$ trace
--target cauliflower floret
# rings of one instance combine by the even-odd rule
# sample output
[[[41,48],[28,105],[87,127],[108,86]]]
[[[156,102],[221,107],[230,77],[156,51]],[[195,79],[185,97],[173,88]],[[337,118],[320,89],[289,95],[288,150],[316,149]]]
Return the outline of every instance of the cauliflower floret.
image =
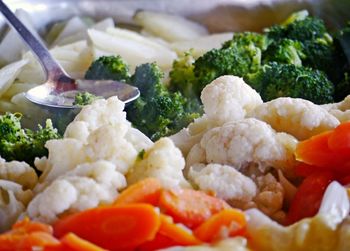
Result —
[[[321,106],[322,108],[326,110],[332,115],[335,117],[342,123],[350,120],[350,95],[349,95],[342,101],[337,103],[333,103],[322,105]]]
[[[189,170],[188,176],[189,180],[199,187],[199,189],[205,191],[213,193],[218,197],[228,201],[230,204],[230,201],[238,201],[242,204],[249,203],[256,196],[257,188],[255,184],[250,178],[245,176],[233,167],[225,165],[215,164],[210,164],[206,166],[202,164],[193,165]]]
[[[234,76],[226,75],[227,76],[222,76],[216,79],[209,84],[202,90],[201,97],[204,107],[205,114],[210,118],[224,123],[230,121],[238,120],[244,118],[246,112],[250,111],[257,106],[263,103],[263,102],[260,96],[255,90],[245,83],[242,78]]]
[[[340,123],[338,119],[319,106],[307,100],[295,98],[282,97],[265,103],[255,108],[249,115],[249,117],[253,117],[269,123],[277,132],[286,132],[294,136],[299,140],[303,140],[315,135],[334,128]]]
[[[185,161],[182,155],[180,150],[176,148],[172,141],[168,138],[162,138],[155,143],[150,149],[145,152],[141,160],[138,160],[134,166],[130,169],[126,176],[127,178],[128,184],[132,184],[138,181],[148,177],[154,177],[160,180],[164,187],[168,187],[168,188],[180,186],[184,187],[188,187],[190,186],[184,177],[182,171],[185,166]]]
[[[259,191],[257,195],[254,199],[257,208],[258,208],[267,215],[280,222],[285,218],[285,214],[282,209],[284,200],[284,190],[281,184],[277,180],[274,176],[269,173],[263,176],[257,177],[256,181]]]
[[[118,190],[120,190],[126,186],[126,181],[124,176],[116,170],[116,166],[110,162],[101,160],[96,162],[79,165],[74,169],[61,176],[54,181],[40,193],[35,196],[28,206],[27,213],[30,218],[40,221],[50,223],[56,220],[59,215],[65,212],[81,211],[86,209],[95,207],[103,203],[110,203],[115,199],[118,194]]]
[[[137,157],[138,152],[143,149],[147,149],[152,146],[153,142],[141,132],[136,129],[132,128],[130,123],[126,119],[126,115],[123,111],[124,103],[119,101],[117,97],[112,97],[106,100],[96,100],[91,105],[85,106],[72,123],[68,126],[63,139],[47,141],[46,146],[48,148],[49,154],[47,158],[36,159],[35,164],[38,169],[44,172],[40,178],[41,184],[36,189],[37,191],[41,189],[56,178],[73,169],[80,164],[93,162],[99,160],[105,160],[110,161],[115,164],[120,172],[125,173],[134,163]]]
[[[129,125],[131,124],[126,119],[126,113],[122,110],[124,110],[124,103],[115,96],[107,99],[100,99],[96,100],[90,105],[84,106],[79,113],[66,129],[64,137],[67,138],[76,138],[82,141],[87,138],[90,133],[103,125],[110,124],[110,125],[121,124],[121,123]]]
[[[27,204],[32,197],[32,192],[29,190],[23,190],[21,185],[14,182],[0,179],[0,233],[6,230],[8,230],[17,219],[20,214],[24,211]]]
[[[244,82],[242,78],[226,75],[228,76],[223,76],[216,79],[209,84],[202,90],[201,97],[204,108],[205,114],[201,117],[197,119],[186,128],[171,137],[177,147],[179,147],[183,154],[186,156],[192,147],[199,142],[204,133],[213,128],[218,126],[222,126],[224,123],[237,120],[244,118],[247,113],[263,102],[260,96],[257,92]]]
[[[36,184],[38,180],[37,174],[36,174],[35,170],[26,163],[25,162],[21,162],[15,161],[7,162],[3,159],[0,156],[0,179],[12,181],[21,185],[22,185],[23,189],[32,189]]]
[[[263,169],[270,166],[287,171],[294,167],[295,163],[294,152],[297,142],[293,137],[284,133],[276,133],[269,125],[262,121],[253,118],[249,118],[234,122],[227,123],[220,127],[214,128],[205,133],[198,146],[194,146],[189,153],[187,157],[187,168],[189,168],[188,163],[194,164],[193,159],[206,159],[203,164],[214,163],[233,166],[239,170],[253,163],[258,164],[258,168]],[[199,152],[202,156],[197,156]]]

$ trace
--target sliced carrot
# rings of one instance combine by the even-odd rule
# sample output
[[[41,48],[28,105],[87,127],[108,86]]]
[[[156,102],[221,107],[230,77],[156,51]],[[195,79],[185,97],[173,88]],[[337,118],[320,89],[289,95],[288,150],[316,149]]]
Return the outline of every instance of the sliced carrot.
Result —
[[[350,161],[350,122],[345,122],[336,127],[333,131],[328,140],[328,145],[331,150],[336,152],[341,153],[347,156],[349,156],[348,158]]]
[[[247,222],[244,214],[242,211],[235,209],[225,209],[209,218],[209,219],[196,228],[193,233],[199,239],[205,242],[211,242],[226,238],[244,234],[246,229]]]
[[[27,217],[22,220],[17,222],[12,226],[12,230],[20,232],[23,232],[28,233],[40,231],[40,232],[44,232],[52,234],[53,233],[53,229],[50,225],[38,222],[32,221]]]
[[[106,249],[101,248],[83,239],[72,233],[68,233],[62,238],[61,239],[61,243],[62,243],[64,247],[70,248],[71,250],[78,251],[106,251]]]
[[[174,221],[178,223],[182,223],[188,227],[194,228],[203,223],[208,218],[226,208],[231,208],[224,200],[210,196],[203,192],[190,189],[172,189],[170,190],[163,190],[160,197],[159,204],[160,208],[167,214],[173,217]]]
[[[325,168],[330,171],[336,166],[342,166],[346,161],[346,156],[339,152],[335,152],[330,149],[328,145],[328,141],[333,132],[334,131],[329,131],[312,137],[310,139],[300,142],[297,146],[295,153],[297,160],[305,163],[311,165]]]
[[[50,234],[45,232],[41,232],[23,233],[21,234],[17,233],[13,233],[9,232],[11,233],[7,233],[0,235],[0,250],[3,251],[11,250],[32,251],[34,246],[35,247],[40,247],[42,248],[46,246],[54,245],[59,243],[59,241]]]
[[[300,220],[307,217],[311,217],[315,215],[318,211],[325,191],[327,187],[334,179],[334,175],[330,172],[319,172],[311,175],[304,179],[302,183],[299,187],[292,201],[287,216],[286,224],[291,224]]]
[[[147,178],[145,179],[140,181],[130,186],[119,195],[113,204],[116,205],[134,203],[148,203],[153,205],[157,205],[159,200],[159,198],[162,188],[160,181],[154,178]]]
[[[121,249],[133,248],[148,240],[152,240],[155,236],[160,226],[160,218],[158,213],[153,206],[146,204],[129,204],[127,205],[114,206],[95,208],[71,215],[57,221],[54,225],[54,234],[58,237],[62,237],[67,233],[71,232],[86,240],[91,242],[103,248],[112,250]]]
[[[179,225],[174,223],[171,217],[162,214],[160,215],[161,223],[159,231],[154,239],[141,245],[137,250],[148,251],[166,248],[173,246],[186,246],[197,245],[201,244],[201,241],[195,237],[190,229],[188,229],[184,226]]]

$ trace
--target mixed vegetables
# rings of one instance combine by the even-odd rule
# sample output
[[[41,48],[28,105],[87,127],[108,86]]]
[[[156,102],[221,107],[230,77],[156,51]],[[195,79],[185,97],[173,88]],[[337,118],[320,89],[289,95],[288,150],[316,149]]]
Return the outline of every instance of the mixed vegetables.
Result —
[[[215,42],[206,50],[195,48],[184,51],[181,46],[194,45],[199,38],[206,35],[206,29],[186,19],[161,13],[138,12],[134,19],[150,34],[159,32],[164,41],[160,42],[120,28],[111,27],[110,20],[96,25],[78,35],[50,37],[54,44],[68,43],[77,38],[89,37],[94,57],[84,40],[53,49],[60,52],[76,46],[86,60],[83,73],[86,79],[113,79],[139,87],[141,97],[126,107],[116,96],[105,100],[87,93],[77,94],[74,102],[83,108],[60,137],[50,120],[36,131],[22,128],[20,113],[9,112],[0,116],[0,179],[0,244],[0,250],[42,250],[46,251],[77,250],[267,250],[350,250],[350,203],[349,199],[350,171],[350,95],[348,49],[350,45],[350,30],[348,26],[331,35],[322,20],[309,16],[305,10],[291,15],[285,22],[265,29],[263,33],[245,32],[232,34],[219,34],[220,43]],[[17,78],[29,77],[29,69],[37,70],[34,64],[20,72],[20,68],[28,63],[28,56],[10,67],[15,68]],[[27,88],[12,86],[24,84],[7,81],[4,97],[18,95]],[[170,34],[154,28],[162,20],[171,27],[174,22],[185,27]],[[122,50],[107,47],[102,51],[105,38],[125,46]],[[145,51],[131,50],[126,54],[123,49],[142,44]],[[0,101],[0,109],[8,101]],[[55,34],[56,26],[49,34]]]

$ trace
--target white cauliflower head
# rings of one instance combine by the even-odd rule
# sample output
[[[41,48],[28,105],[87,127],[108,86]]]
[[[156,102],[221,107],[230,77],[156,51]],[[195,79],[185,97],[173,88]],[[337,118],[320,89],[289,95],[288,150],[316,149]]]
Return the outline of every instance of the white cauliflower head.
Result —
[[[195,164],[194,160],[205,160],[203,164],[214,163],[233,166],[239,169],[246,167],[252,163],[256,163],[261,169],[270,166],[284,170],[288,170],[295,166],[294,150],[298,141],[291,136],[284,133],[276,133],[269,125],[262,121],[252,118],[232,122],[227,123],[220,127],[214,128],[205,133],[198,145],[193,147],[188,155],[186,160],[188,169],[189,167],[188,163]],[[204,156],[198,156],[198,153],[202,154]]]
[[[189,187],[188,183],[185,179],[182,171],[185,166],[185,161],[180,150],[176,148],[172,141],[168,138],[162,138],[154,143],[152,147],[144,153],[140,160],[138,160],[134,166],[130,169],[126,176],[127,178],[128,184],[132,184],[138,181],[148,177],[154,177],[160,180],[163,186],[170,188],[180,186],[185,187]]]
[[[257,188],[253,180],[247,177],[238,171],[233,167],[227,165],[213,164],[204,165],[202,164],[198,164],[193,166],[189,169],[188,176],[189,180],[199,187],[199,189],[207,192],[214,193],[218,197],[223,199],[229,202],[231,201],[240,202],[240,204],[245,204],[250,202],[255,196],[257,192]]]
[[[204,107],[205,114],[210,118],[224,123],[230,121],[238,120],[245,117],[245,113],[251,111],[255,107],[259,105],[263,102],[259,94],[255,90],[245,83],[243,79],[239,77],[228,75],[222,76],[214,80],[203,89],[201,93],[201,97]]]
[[[277,132],[286,132],[292,135],[298,139],[303,140],[320,133],[334,128],[340,123],[338,119],[319,106],[307,100],[295,98],[282,97],[262,104],[254,109],[249,115],[250,116],[264,121],[272,126]]]
[[[0,180],[0,233],[4,231],[9,229],[15,222],[25,209],[27,204],[32,198],[32,192],[29,190],[23,190],[21,185],[11,181],[5,180]]]
[[[27,213],[30,218],[40,221],[50,223],[56,220],[59,215],[66,212],[82,211],[86,209],[95,207],[103,203],[110,203],[115,199],[118,194],[118,190],[120,190],[126,186],[126,181],[124,176],[116,170],[116,166],[110,162],[101,160],[96,162],[79,165],[74,169],[61,176],[55,180],[49,185],[30,202],[27,209]]]
[[[38,180],[37,174],[36,174],[35,170],[26,163],[24,162],[15,161],[7,162],[3,159],[0,156],[0,179],[11,181],[21,185],[23,189],[32,189],[36,184]]]
[[[171,137],[175,144],[183,153],[186,156],[191,148],[197,143],[198,143],[205,132],[215,127],[220,126],[227,122],[243,119],[247,113],[263,102],[259,94],[253,89],[245,83],[243,79],[235,76],[225,75],[227,76],[222,76],[214,80],[203,89],[201,94],[201,98],[204,108],[205,114],[201,117],[197,119],[186,128]]]

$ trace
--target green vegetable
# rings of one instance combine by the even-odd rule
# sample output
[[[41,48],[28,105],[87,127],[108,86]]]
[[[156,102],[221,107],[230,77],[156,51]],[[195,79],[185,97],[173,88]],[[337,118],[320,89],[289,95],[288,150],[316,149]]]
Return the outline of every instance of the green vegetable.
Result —
[[[47,156],[48,152],[45,146],[47,140],[54,139],[61,138],[57,131],[57,129],[54,129],[51,120],[47,120],[45,127],[39,125],[39,129],[37,131],[33,131],[28,129],[22,129],[20,121],[21,119],[21,115],[17,113],[15,114],[9,113],[0,116],[0,156],[8,161],[16,160],[19,161],[24,161],[33,166],[34,159],[37,157]]]
[[[75,99],[73,103],[73,105],[83,106],[86,105],[90,104],[95,100],[99,98],[99,97],[95,95],[88,92],[80,92],[76,94]]]
[[[245,81],[259,92],[264,101],[268,101],[280,97],[289,97],[306,99],[318,104],[333,102],[334,86],[323,72],[309,68],[297,66],[290,64],[281,64],[273,62],[263,66],[260,70],[255,73],[249,74],[245,76]]]
[[[302,64],[302,58],[306,57],[305,56],[303,52],[302,44],[298,41],[296,41],[288,39],[280,39],[282,40],[272,42],[267,49],[263,54],[263,61],[264,63],[275,62],[286,64],[293,64],[297,66],[301,66]]]
[[[261,48],[265,48],[264,36],[256,33],[244,33],[233,36],[233,39],[225,43],[221,49],[214,49],[206,53],[195,61],[194,66],[194,72],[196,79],[196,83],[195,90],[198,96],[199,96],[203,88],[212,81],[218,77],[224,75],[233,75],[241,77],[248,73],[254,72],[259,69],[261,62]]]
[[[124,82],[128,82],[130,77],[129,69],[128,66],[124,60],[119,56],[102,56],[93,62],[87,71],[85,75],[85,79],[98,80],[116,80]]]
[[[161,137],[173,134],[185,127],[195,118],[200,117],[198,113],[188,109],[188,100],[179,92],[172,93],[168,91],[162,83],[162,79],[163,75],[158,66],[154,63],[147,63],[137,67],[134,74],[131,78],[131,83],[138,87],[140,89],[141,95],[139,99],[138,99],[127,107],[127,118],[137,128],[147,135],[153,140],[157,140]]]

